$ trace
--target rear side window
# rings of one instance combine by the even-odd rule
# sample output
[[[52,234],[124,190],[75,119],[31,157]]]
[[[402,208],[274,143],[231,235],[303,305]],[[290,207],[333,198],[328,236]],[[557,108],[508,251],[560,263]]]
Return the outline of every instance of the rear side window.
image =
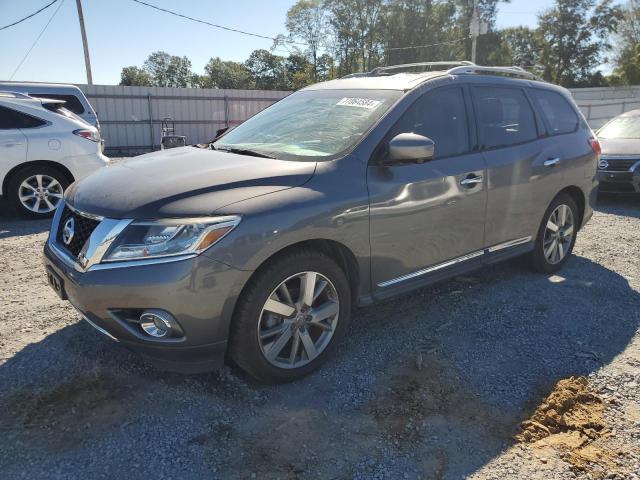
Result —
[[[484,148],[492,148],[513,145],[537,139],[537,131],[534,113],[528,100],[521,89],[498,87],[475,87],[473,91],[478,120],[479,134]]]
[[[42,98],[47,98],[57,100],[62,100],[66,102],[64,107],[76,114],[81,114],[85,112],[83,105],[77,97],[73,95],[55,94],[30,92],[29,95],[33,97]]]
[[[564,97],[559,93],[547,90],[537,89],[530,90],[534,101],[542,115],[551,136],[575,131],[578,127],[579,119],[575,111]]]
[[[401,118],[392,130],[392,136],[402,133],[414,133],[428,137],[434,141],[435,145],[434,159],[463,154],[469,152],[469,133],[463,93],[460,88],[446,88],[427,93],[416,101]]]
[[[38,127],[47,123],[43,120],[5,107],[0,107],[0,129],[6,130],[7,129],[24,129]]]

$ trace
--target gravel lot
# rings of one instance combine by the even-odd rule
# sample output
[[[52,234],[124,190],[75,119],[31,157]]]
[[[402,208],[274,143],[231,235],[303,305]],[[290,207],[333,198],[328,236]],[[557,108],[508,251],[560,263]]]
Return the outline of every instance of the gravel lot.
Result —
[[[355,311],[347,339],[321,371],[299,382],[282,386],[258,386],[230,367],[213,374],[190,376],[163,373],[146,366],[139,357],[97,333],[47,287],[40,257],[48,222],[29,222],[0,215],[0,478],[292,478],[489,479],[640,478],[640,200],[612,199],[601,202],[593,219],[580,234],[572,259],[560,276],[546,277],[530,273],[517,261],[497,265],[379,305]],[[520,423],[531,417],[530,425],[544,439],[522,440]],[[572,383],[555,384],[572,376],[584,376],[585,391],[569,391]]]

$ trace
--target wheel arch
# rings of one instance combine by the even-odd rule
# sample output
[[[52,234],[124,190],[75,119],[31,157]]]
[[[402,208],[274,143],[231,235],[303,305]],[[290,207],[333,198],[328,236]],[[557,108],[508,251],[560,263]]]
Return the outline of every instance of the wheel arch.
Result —
[[[56,169],[66,176],[70,183],[71,183],[75,180],[70,170],[60,163],[48,160],[34,160],[26,162],[17,165],[7,172],[3,180],[1,193],[3,196],[7,196],[7,190],[13,177],[21,171],[34,166],[44,166]]]
[[[577,228],[581,228],[583,224],[586,202],[585,194],[581,188],[575,185],[571,185],[566,187],[559,192],[558,193],[555,198],[559,195],[564,194],[568,195],[575,201],[578,208],[578,214],[579,218],[577,224],[579,227]]]
[[[345,273],[350,287],[352,301],[357,302],[360,280],[360,273],[357,260],[355,254],[344,244],[335,240],[318,238],[300,241],[286,246],[275,252],[261,262],[260,264],[245,281],[234,303],[230,318],[228,329],[230,334],[231,325],[240,301],[242,300],[245,291],[251,283],[252,279],[257,275],[272,261],[295,250],[314,250],[325,254],[334,260]]]

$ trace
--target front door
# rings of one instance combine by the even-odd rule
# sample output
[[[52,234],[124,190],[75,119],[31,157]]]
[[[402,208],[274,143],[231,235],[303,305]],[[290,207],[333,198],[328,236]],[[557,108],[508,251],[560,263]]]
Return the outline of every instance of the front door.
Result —
[[[379,294],[425,281],[433,273],[445,271],[455,265],[481,257],[484,244],[484,224],[487,195],[484,181],[486,170],[483,154],[471,151],[470,125],[465,91],[459,87],[443,87],[428,92],[413,104],[385,137],[385,143],[399,133],[414,133],[430,137],[435,143],[434,159],[421,164],[383,166],[376,157],[368,168],[368,184],[370,199],[370,234],[373,290]],[[384,143],[375,155],[385,155]]]

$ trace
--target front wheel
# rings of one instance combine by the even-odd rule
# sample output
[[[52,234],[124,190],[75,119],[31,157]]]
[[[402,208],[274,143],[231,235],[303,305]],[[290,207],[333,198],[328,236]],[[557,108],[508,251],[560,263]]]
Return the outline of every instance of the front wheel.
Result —
[[[256,274],[239,300],[231,330],[229,350],[230,357],[244,370],[261,382],[280,382],[292,380],[303,376],[318,368],[330,355],[340,337],[344,334],[349,318],[351,298],[349,284],[343,270],[329,257],[322,253],[311,250],[302,250],[277,258]]]
[[[534,251],[530,255],[530,262],[534,270],[543,273],[553,273],[561,269],[568,259],[574,247],[578,226],[578,211],[577,206],[573,198],[566,194],[559,194],[552,202],[545,213],[537,235]]]

